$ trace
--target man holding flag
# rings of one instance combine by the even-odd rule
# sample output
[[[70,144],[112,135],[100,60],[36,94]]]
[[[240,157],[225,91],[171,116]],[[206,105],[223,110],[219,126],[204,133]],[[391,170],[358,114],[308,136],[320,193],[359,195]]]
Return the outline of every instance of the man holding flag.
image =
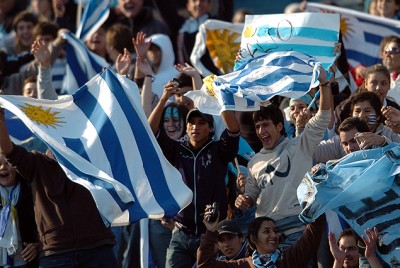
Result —
[[[50,151],[45,155],[40,153],[26,151],[23,147],[16,145],[11,142],[5,122],[3,108],[0,112],[0,154],[4,155],[9,163],[13,165],[23,178],[31,183],[34,200],[35,219],[37,224],[43,254],[40,258],[40,267],[47,268],[63,265],[63,267],[101,267],[108,268],[117,267],[116,260],[113,250],[115,238],[109,227],[106,227],[90,192],[83,186],[70,180],[60,166],[54,159]]]

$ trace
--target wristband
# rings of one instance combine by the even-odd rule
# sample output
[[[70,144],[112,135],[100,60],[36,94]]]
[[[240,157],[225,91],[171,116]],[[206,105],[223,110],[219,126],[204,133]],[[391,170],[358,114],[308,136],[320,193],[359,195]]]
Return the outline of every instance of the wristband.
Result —
[[[145,77],[147,77],[151,78],[152,82],[154,82],[155,78],[153,75],[145,75]]]
[[[323,87],[324,87],[330,84],[330,81],[328,81],[322,84],[320,82],[320,86]]]

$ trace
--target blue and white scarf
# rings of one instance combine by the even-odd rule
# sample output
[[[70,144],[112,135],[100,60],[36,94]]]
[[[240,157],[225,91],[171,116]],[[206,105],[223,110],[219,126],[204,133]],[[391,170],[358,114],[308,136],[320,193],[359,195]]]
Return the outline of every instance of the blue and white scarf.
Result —
[[[277,260],[281,260],[282,259],[282,255],[279,249],[276,249],[273,253],[267,254],[259,254],[257,250],[254,251],[252,255],[253,264],[258,268],[262,268],[266,267],[273,268],[277,268],[275,264],[276,264]]]

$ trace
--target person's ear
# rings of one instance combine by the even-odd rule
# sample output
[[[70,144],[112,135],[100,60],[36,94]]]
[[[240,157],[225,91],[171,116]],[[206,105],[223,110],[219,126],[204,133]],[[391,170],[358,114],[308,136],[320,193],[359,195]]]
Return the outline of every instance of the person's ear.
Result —
[[[279,133],[280,132],[281,132],[283,128],[283,124],[284,123],[280,122],[276,125],[276,127]]]
[[[252,244],[256,245],[257,241],[256,237],[252,234],[251,234],[249,238],[251,240],[249,241],[253,243]]]

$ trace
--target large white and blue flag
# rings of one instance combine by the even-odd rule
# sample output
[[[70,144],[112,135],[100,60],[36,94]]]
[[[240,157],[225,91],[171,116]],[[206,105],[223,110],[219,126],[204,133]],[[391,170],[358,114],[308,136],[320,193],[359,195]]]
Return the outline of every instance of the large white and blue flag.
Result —
[[[300,97],[318,84],[319,67],[322,66],[326,71],[334,62],[336,57],[334,49],[339,37],[339,16],[335,14],[302,13],[294,14],[262,15],[247,16],[241,37],[240,54],[240,60],[235,63],[234,71],[224,75],[207,78],[202,91],[186,93],[188,97],[192,98],[195,104],[201,111],[214,114],[218,114],[225,110],[234,110],[249,111],[259,109],[260,103],[266,101],[276,95],[292,97]]]
[[[90,80],[96,75],[101,72],[104,67],[108,67],[109,63],[105,59],[100,56],[89,50],[85,44],[72,33],[64,33],[62,38],[66,39],[66,43],[65,48],[67,61],[66,74],[63,81],[62,93],[67,94],[72,94]]]
[[[307,3],[307,11],[314,12],[326,12],[338,14],[340,15],[340,21],[342,38],[349,64],[354,68],[358,65],[371,66],[381,62],[381,58],[379,54],[380,50],[380,43],[383,37],[391,35],[400,36],[400,21],[394,19],[384,18],[366,13],[338,7],[330,5],[326,5],[317,3]]]
[[[82,40],[82,41],[86,41],[90,36],[96,32],[107,19],[109,15],[110,11],[110,0],[90,0],[84,8],[82,18],[79,26],[76,32],[76,36]]]
[[[400,261],[400,144],[392,143],[385,147],[354,152],[320,170],[312,176],[306,176],[298,189],[299,202],[304,207],[300,217],[305,223],[309,223],[327,211],[333,210],[340,216],[361,236],[367,228],[377,227],[380,239],[377,249],[377,253],[384,262],[392,267],[398,267]]]
[[[41,139],[49,146],[69,178],[90,190],[100,212],[103,217],[107,222],[115,224],[125,224],[144,218],[151,218],[172,217],[180,210],[192,201],[192,193],[184,183],[179,172],[166,160],[148,124],[147,119],[142,108],[138,88],[135,83],[107,69],[98,75],[82,87],[74,94],[59,100],[40,100],[27,98],[20,96],[4,95],[0,97],[0,104],[19,117],[33,133]]]

